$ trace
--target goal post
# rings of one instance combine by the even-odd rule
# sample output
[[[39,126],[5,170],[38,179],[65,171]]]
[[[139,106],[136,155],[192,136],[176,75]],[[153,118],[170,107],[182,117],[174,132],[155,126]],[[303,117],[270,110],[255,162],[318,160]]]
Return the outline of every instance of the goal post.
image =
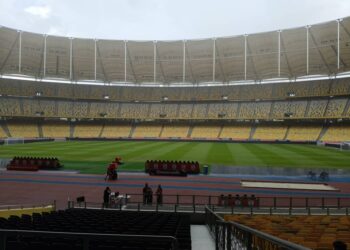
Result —
[[[5,138],[4,141],[4,145],[20,144],[24,144],[24,138],[17,138],[12,137],[8,138]]]

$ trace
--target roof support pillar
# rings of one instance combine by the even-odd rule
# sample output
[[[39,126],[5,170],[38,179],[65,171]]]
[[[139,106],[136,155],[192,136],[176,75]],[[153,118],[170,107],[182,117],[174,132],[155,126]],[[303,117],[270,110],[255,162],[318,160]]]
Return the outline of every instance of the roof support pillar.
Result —
[[[183,40],[183,65],[182,69],[183,77],[182,76],[183,80],[183,83],[185,83],[186,77],[186,42],[187,41]]]
[[[281,32],[283,31],[279,30],[278,33],[278,77],[280,77],[281,73],[280,75],[281,63]]]
[[[213,67],[212,72],[213,76],[212,74],[212,80],[214,84],[216,79],[215,78],[216,71],[215,73],[216,67],[216,40],[214,37],[213,42],[213,61],[212,65]]]
[[[73,78],[73,59],[72,61],[73,55],[73,38],[69,38],[70,40],[70,79],[72,82]]]
[[[154,73],[154,84],[155,84],[157,79],[156,78],[156,56],[157,58],[156,51],[156,45],[157,41],[153,41],[153,46],[154,54],[153,52],[154,56],[153,65],[154,70],[153,75]]]
[[[310,26],[306,26],[306,73],[308,76],[309,72],[309,30]]]
[[[96,82],[97,78],[97,39],[94,39],[94,79]]]
[[[127,41],[124,41],[124,83],[128,82],[127,81]]]
[[[247,35],[244,35],[244,78],[246,81],[247,77]]]
[[[46,65],[47,49],[47,35],[44,35],[44,48],[43,63],[43,76],[45,79],[46,75]]]
[[[18,65],[19,69],[19,73],[21,73],[21,69],[22,53],[22,31],[19,31],[19,67]]]
[[[340,67],[340,25],[341,19],[338,19],[337,22],[337,68],[339,71]]]

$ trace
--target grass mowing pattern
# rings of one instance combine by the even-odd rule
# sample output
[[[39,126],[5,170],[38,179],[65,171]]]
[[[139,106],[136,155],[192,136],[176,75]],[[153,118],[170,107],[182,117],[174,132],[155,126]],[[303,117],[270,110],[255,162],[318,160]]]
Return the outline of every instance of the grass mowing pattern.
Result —
[[[176,142],[162,141],[156,142],[142,141],[138,142],[132,141],[72,141],[68,142],[46,142],[0,146],[0,158],[11,158],[15,156],[56,157],[65,165],[64,169],[69,170],[77,170],[83,173],[105,173],[106,166],[113,160],[116,155],[121,156],[126,164],[121,167],[121,170],[144,170],[144,162],[148,159],[198,161],[201,165],[205,164],[209,165],[216,164],[231,166],[235,165],[240,166],[260,166],[283,167],[295,167],[316,168],[323,167],[346,168],[350,168],[350,152],[342,151],[330,148],[320,147],[312,145],[278,144],[240,143],[187,142]]]

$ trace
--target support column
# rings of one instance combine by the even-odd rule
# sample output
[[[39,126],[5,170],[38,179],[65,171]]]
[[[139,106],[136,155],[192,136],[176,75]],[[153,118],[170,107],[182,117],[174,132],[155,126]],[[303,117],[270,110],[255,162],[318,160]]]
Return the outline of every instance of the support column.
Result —
[[[281,56],[281,32],[283,31],[279,30],[278,33],[278,77],[280,77],[280,72]]]
[[[185,83],[185,79],[186,75],[185,76],[186,72],[186,40],[183,40],[183,73],[182,71],[183,75],[183,83]]]
[[[127,42],[125,39],[124,44],[124,57],[125,55],[124,62],[124,83],[126,83],[127,79]]]
[[[73,76],[72,78],[73,74],[72,70],[73,66],[72,58],[73,54],[72,56],[73,52],[73,38],[69,38],[70,40],[70,79],[72,82],[73,78],[72,80]]]
[[[153,71],[154,75],[154,85],[156,82],[156,55],[157,57],[156,52],[156,45],[157,41],[153,41],[154,56],[154,66],[153,64],[154,68],[154,73]]]
[[[212,79],[213,83],[215,83],[215,75],[216,71],[215,73],[216,67],[216,40],[214,37],[213,42],[213,63],[212,67],[213,65],[212,74],[213,72]]]
[[[310,26],[306,26],[306,32],[307,30],[306,37],[307,35],[306,39],[307,37],[306,42],[306,54],[307,52],[306,57],[306,73],[308,76],[309,72],[309,30]]]
[[[247,77],[247,36],[249,35],[244,35],[244,78],[246,81]]]
[[[343,20],[339,19],[337,21],[337,68],[339,71],[340,67],[340,22]]]
[[[94,79],[96,82],[97,78],[97,39],[94,39]]]
[[[47,49],[47,35],[44,35],[44,56],[43,60],[44,58],[43,62],[44,60],[43,65],[43,76],[45,79],[46,75],[46,65]]]
[[[21,63],[22,57],[21,59],[22,55],[22,31],[19,31],[19,73],[21,73]]]

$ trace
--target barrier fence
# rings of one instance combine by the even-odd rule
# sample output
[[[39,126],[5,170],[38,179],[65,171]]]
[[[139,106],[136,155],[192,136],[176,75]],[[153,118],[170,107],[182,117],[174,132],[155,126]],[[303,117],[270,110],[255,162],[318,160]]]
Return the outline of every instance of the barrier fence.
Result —
[[[170,250],[178,250],[178,241],[175,237],[169,236],[142,235],[116,234],[106,234],[84,233],[63,232],[43,231],[20,230],[0,229],[0,250],[6,250],[9,244],[8,239],[11,239],[11,246],[16,246],[17,242],[13,239],[19,239],[22,237],[26,238],[27,240],[31,238],[38,243],[38,239],[42,239],[43,242],[60,241],[60,240],[64,242],[68,240],[72,240],[76,241],[74,244],[80,245],[82,250],[89,250],[92,242],[99,241],[104,241],[111,242],[121,240],[133,241],[142,239],[143,240],[151,241],[162,240],[167,240],[171,242],[171,246]],[[39,245],[37,249],[41,249]],[[70,244],[73,242],[69,242]]]
[[[294,214],[307,215],[316,214],[331,215],[344,214],[349,215],[350,202],[350,198],[344,197],[282,197],[255,197],[254,202],[243,202],[241,199],[239,204],[234,202],[230,203],[226,202],[222,202],[222,196],[183,195],[163,195],[161,203],[157,201],[157,196],[153,197],[152,202],[146,202],[142,194],[127,194],[120,195],[109,204],[104,204],[101,202],[85,202],[68,201],[68,208],[85,208],[131,210],[136,211],[159,211],[204,213],[206,205],[216,212],[226,213],[271,214],[285,214],[290,215]]]
[[[209,207],[205,207],[205,221],[208,228],[212,236],[215,240],[215,246],[216,250],[246,249],[247,250],[257,249],[276,250],[310,250],[310,249],[281,239],[235,222],[228,222],[224,221],[221,217],[214,213]]]

